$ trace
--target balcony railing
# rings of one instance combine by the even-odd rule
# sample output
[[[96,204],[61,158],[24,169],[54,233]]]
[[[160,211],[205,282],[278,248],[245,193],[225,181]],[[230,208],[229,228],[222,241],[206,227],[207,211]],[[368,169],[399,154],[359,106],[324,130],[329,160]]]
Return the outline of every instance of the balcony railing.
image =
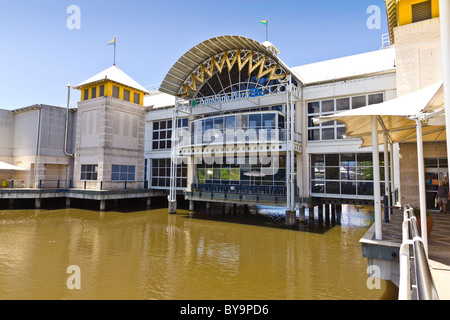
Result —
[[[240,129],[235,129],[223,130],[213,129],[202,132],[191,134],[186,130],[179,130],[176,147],[180,148],[210,145],[231,145],[229,146],[245,144],[265,144],[270,145],[287,143],[288,131],[284,129],[250,129],[246,130]],[[294,142],[302,143],[302,135],[296,132],[294,135]]]

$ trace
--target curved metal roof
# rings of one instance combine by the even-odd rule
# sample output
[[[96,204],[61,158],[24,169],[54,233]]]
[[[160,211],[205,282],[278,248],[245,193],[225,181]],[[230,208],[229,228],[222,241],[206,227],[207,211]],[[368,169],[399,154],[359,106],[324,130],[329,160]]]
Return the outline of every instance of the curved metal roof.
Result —
[[[221,36],[209,39],[197,45],[185,53],[173,66],[168,73],[160,86],[159,91],[172,95],[178,94],[183,84],[197,67],[212,57],[225,51],[238,50],[252,50],[264,54],[278,62],[283,68],[290,71],[288,67],[269,49],[269,46],[262,44],[255,40],[240,36]]]

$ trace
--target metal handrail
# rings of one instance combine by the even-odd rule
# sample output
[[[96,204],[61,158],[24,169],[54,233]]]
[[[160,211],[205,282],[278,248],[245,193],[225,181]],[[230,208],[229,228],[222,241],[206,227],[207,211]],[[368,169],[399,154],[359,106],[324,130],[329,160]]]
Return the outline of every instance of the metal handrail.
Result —
[[[404,218],[402,226],[402,237],[403,241],[400,250],[400,270],[399,293],[399,300],[439,300],[436,288],[431,273],[423,242],[419,232],[417,220],[414,214],[414,209],[407,205],[404,206]],[[412,271],[414,271],[414,278],[411,277]],[[416,284],[411,284],[413,279]],[[415,289],[415,294],[412,293]]]

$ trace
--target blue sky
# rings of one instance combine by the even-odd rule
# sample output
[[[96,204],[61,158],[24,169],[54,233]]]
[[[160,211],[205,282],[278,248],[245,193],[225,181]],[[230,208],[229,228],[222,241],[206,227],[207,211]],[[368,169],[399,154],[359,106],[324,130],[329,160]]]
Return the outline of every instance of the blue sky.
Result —
[[[166,0],[162,1],[146,0],[0,0],[0,109],[15,109],[38,103],[65,106],[67,99],[67,84],[76,85],[113,64],[113,46],[106,45],[117,35],[117,52],[116,65],[141,84],[145,86],[160,83],[177,59],[195,45],[209,38],[224,35],[241,35],[261,42],[265,41],[265,27],[258,21],[269,19],[269,40],[276,45],[281,52],[280,58],[290,67],[376,50],[381,47],[381,35],[388,32],[384,0],[258,0],[208,0]],[[366,11],[371,4],[381,8],[381,29],[369,29],[366,23],[371,14]],[[71,4],[80,8],[80,29],[67,28],[67,20],[72,21],[72,12],[66,13]],[[81,94],[73,89],[71,105],[75,105]]]

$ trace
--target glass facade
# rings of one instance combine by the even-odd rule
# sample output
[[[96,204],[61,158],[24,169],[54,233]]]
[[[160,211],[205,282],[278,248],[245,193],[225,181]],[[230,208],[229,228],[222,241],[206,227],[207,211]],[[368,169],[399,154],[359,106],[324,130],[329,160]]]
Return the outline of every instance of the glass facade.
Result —
[[[341,154],[310,154],[310,168],[311,194],[355,195],[366,196],[373,196],[373,165],[371,153],[345,153]],[[384,155],[380,152],[380,174],[382,195],[384,193]]]
[[[236,158],[235,163],[231,164],[227,163],[224,158],[223,164],[219,164],[215,163],[211,165],[204,162],[197,166],[197,180],[199,184],[232,185],[243,185],[266,186],[284,186],[286,183],[286,156],[279,156],[279,164],[275,166],[272,163],[264,164],[259,163],[251,164],[250,157],[245,157],[245,164],[239,164]]]

